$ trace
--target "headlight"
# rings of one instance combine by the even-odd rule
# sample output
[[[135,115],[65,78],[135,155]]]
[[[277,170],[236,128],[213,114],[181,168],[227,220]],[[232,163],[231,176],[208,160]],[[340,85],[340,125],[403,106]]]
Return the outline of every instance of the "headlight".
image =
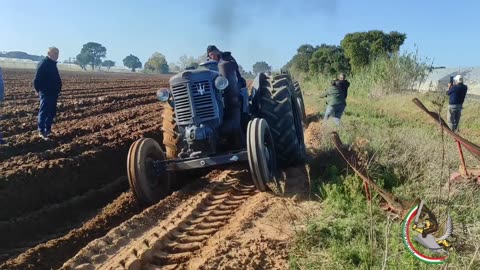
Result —
[[[170,93],[169,89],[165,88],[160,88],[156,93],[157,99],[162,102],[167,102],[170,97]]]
[[[215,80],[215,87],[220,90],[223,90],[227,88],[229,84],[228,80],[224,77],[222,76],[218,76]]]

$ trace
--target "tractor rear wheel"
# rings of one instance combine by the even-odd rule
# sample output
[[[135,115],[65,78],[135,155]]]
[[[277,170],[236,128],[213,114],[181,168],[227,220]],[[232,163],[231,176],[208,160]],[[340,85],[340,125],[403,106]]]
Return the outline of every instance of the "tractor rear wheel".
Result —
[[[275,144],[276,153],[279,166],[284,167],[304,162],[306,157],[306,152],[304,140],[303,128],[302,113],[295,94],[290,78],[284,74],[271,77],[263,77],[260,83],[261,87],[259,94],[261,99],[260,116],[266,120],[270,128]]]
[[[177,158],[185,143],[182,138],[178,129],[175,119],[175,114],[174,109],[168,103],[163,107],[162,118],[163,142],[166,152],[166,159],[173,159]]]
[[[165,160],[165,156],[159,144],[154,140],[150,138],[143,138],[134,142],[130,147],[127,159],[127,173],[130,187],[138,201],[143,205],[150,205],[155,203],[166,196],[171,192],[171,185],[173,173],[166,172],[161,176],[157,176],[153,164],[154,161],[160,161]]]
[[[296,80],[293,84],[295,93],[296,93],[297,98],[297,102],[301,110],[303,121],[305,121],[306,117],[306,113],[305,106],[304,102],[303,93],[301,90],[299,83]]]
[[[247,148],[250,170],[254,184],[259,191],[264,191],[268,188],[267,183],[273,180],[277,171],[275,149],[273,138],[267,122],[263,119],[259,118],[255,118],[248,123],[247,132]]]

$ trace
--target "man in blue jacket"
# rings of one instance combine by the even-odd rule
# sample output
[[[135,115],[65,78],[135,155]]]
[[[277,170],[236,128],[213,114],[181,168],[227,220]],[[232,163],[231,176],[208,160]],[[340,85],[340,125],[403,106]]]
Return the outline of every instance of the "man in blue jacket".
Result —
[[[53,120],[56,114],[57,106],[57,100],[62,88],[62,83],[57,66],[57,62],[59,54],[59,50],[55,47],[51,47],[48,51],[48,56],[39,63],[34,81],[34,87],[40,98],[40,107],[38,115],[38,124],[39,136],[46,140],[51,133]]]
[[[460,128],[458,128],[461,115],[462,108],[464,101],[468,88],[463,82],[463,75],[458,75],[453,78],[454,82],[453,85],[449,85],[449,89],[446,94],[449,95],[449,107],[447,116],[450,127],[454,132],[458,132]]]

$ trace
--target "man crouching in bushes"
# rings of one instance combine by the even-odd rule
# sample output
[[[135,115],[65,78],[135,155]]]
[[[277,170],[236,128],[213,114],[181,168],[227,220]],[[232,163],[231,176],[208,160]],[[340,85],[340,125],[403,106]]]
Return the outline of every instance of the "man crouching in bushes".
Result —
[[[326,109],[324,118],[324,122],[328,120],[328,118],[333,117],[334,122],[338,125],[340,124],[340,119],[345,109],[346,105],[346,95],[343,90],[338,85],[338,81],[332,80],[330,86],[325,92],[320,95],[321,98],[326,97],[327,108]]]

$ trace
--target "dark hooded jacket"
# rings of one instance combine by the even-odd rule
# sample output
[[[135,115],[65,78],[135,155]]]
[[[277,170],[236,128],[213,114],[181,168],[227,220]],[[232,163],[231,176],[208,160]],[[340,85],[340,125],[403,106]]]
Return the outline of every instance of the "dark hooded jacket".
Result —
[[[246,87],[246,80],[240,75],[238,64],[234,58],[231,54],[231,52],[222,52],[220,56],[224,61],[230,61],[235,62],[236,66],[237,65],[236,72],[237,78],[241,89]]]
[[[53,96],[58,95],[61,91],[62,83],[57,66],[57,62],[54,61],[47,57],[38,64],[36,73],[35,78],[33,82],[35,90],[41,94],[48,96]]]
[[[447,95],[449,95],[449,104],[452,105],[463,104],[468,88],[465,84],[461,83],[457,83],[459,84],[454,85],[447,91]]]

